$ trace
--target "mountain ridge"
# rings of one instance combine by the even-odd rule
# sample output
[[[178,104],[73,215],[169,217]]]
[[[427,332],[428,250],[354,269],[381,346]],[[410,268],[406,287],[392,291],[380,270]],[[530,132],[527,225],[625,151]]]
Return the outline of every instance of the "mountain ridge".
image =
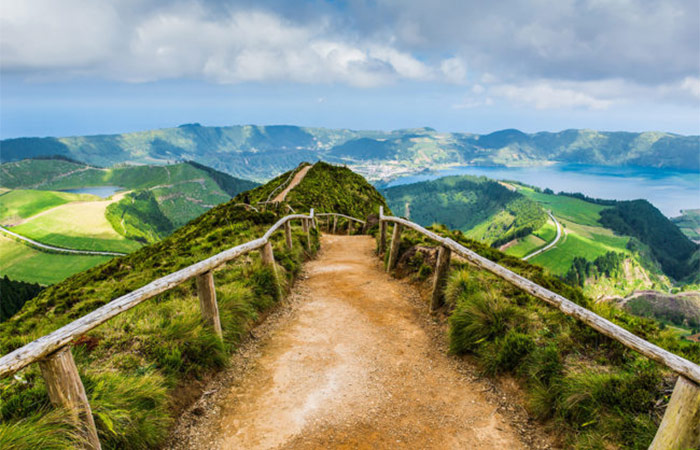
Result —
[[[587,129],[571,129],[554,132],[525,133],[519,130],[507,129],[485,134],[462,132],[440,132],[428,127],[394,130],[390,131],[339,129],[285,125],[264,126],[254,125],[239,125],[211,127],[194,124],[186,124],[176,127],[117,134],[39,138],[25,137],[0,140],[0,158],[6,162],[36,156],[60,155],[100,166],[110,166],[120,163],[145,164],[163,164],[174,161],[191,160],[237,177],[261,181],[269,179],[305,161],[326,160],[331,162],[348,164],[370,179],[395,174],[396,166],[408,171],[455,165],[490,165],[513,166],[550,164],[555,162],[663,168],[700,171],[700,136],[658,132],[606,132]],[[369,165],[382,167],[378,174]]]

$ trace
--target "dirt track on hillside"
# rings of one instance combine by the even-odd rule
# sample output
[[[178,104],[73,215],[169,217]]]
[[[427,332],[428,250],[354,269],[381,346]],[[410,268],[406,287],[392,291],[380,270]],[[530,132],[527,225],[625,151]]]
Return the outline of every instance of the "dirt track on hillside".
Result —
[[[500,413],[498,404],[487,396],[488,384],[458,370],[459,363],[449,358],[426,329],[426,313],[420,309],[415,289],[385,275],[373,253],[375,242],[367,236],[323,236],[320,258],[307,264],[307,277],[296,285],[292,298],[293,307],[269,331],[249,357],[249,367],[231,380],[211,402],[201,401],[194,414],[200,417],[187,430],[178,432],[173,445],[178,448],[213,449],[269,449],[364,448],[515,449],[527,447],[521,439],[522,428]],[[546,439],[538,439],[538,447],[547,447]]]
[[[276,196],[272,201],[275,202],[280,202],[285,200],[287,194],[295,187],[301,182],[307,173],[314,165],[307,165],[300,170],[296,173],[288,186],[278,194]]]

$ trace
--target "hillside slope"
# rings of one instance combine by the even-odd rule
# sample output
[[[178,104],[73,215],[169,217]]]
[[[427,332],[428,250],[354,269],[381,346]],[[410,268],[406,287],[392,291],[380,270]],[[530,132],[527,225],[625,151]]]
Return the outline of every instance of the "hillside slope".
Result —
[[[111,166],[118,163],[168,164],[178,160],[192,160],[239,177],[260,181],[266,180],[304,161],[321,159],[352,164],[361,173],[371,178],[386,176],[388,171],[414,171],[446,165],[464,164],[483,165],[534,165],[553,161],[604,165],[658,167],[698,171],[700,163],[697,157],[700,137],[656,132],[635,133],[586,130],[567,130],[555,133],[545,132],[526,134],[516,130],[503,130],[485,135],[465,133],[441,133],[429,128],[382,131],[244,125],[221,127],[206,127],[195,123],[178,127],[121,134],[55,138],[23,138],[2,140],[0,144],[3,162],[44,155],[59,155],[102,166]],[[377,165],[392,163],[377,172]]]
[[[193,285],[186,283],[102,325],[75,343],[74,354],[90,399],[104,448],[148,448],[160,445],[178,411],[194,398],[195,392],[179,388],[227,364],[228,357],[264,312],[279,300],[270,270],[264,267],[256,252],[223,267],[214,274],[224,337],[223,346],[202,322]],[[213,208],[161,241],[78,274],[46,289],[0,326],[0,354],[4,354],[160,277],[232,247],[259,237],[279,218],[275,213],[249,211],[233,200]],[[27,436],[55,433],[58,427],[68,427],[58,419],[48,422],[39,420],[48,404],[48,396],[35,364],[13,378],[0,380],[0,448],[5,439],[18,439],[21,444]],[[296,199],[299,210],[336,208],[338,212],[364,217],[378,210],[379,205],[367,202],[368,198],[382,199],[372,186],[346,169],[318,164],[309,184],[305,179],[299,187],[308,195]],[[298,273],[302,262],[312,256],[318,247],[317,234],[313,230],[311,249],[306,250],[306,236],[295,223],[293,238],[295,245],[291,251],[285,247],[283,232],[274,236],[274,250],[285,289]],[[313,181],[329,178],[325,171],[332,172],[335,179],[352,179],[357,185],[346,190],[339,186],[332,191],[315,194],[314,189],[324,186]],[[66,441],[60,447],[72,447],[71,434],[60,433]],[[314,203],[303,204],[306,197],[313,198]]]
[[[128,253],[148,243],[156,242],[217,204],[224,202],[243,190],[253,188],[257,183],[238,179],[195,163],[184,163],[162,166],[123,166],[105,169],[91,166],[71,160],[55,159],[29,159],[0,165],[0,224],[12,227],[12,231],[43,244],[69,249]],[[77,272],[104,262],[105,258],[76,255],[44,254],[21,244],[5,239],[6,258],[0,266],[0,275],[8,274],[23,280],[45,284],[61,280]],[[55,191],[66,189],[77,193]],[[96,195],[110,197],[105,199]]]
[[[548,218],[540,206],[519,193],[485,177],[461,176],[453,176],[430,181],[398,186],[381,190],[393,211],[402,216],[410,216],[411,220],[425,226],[435,223],[442,223],[453,229],[464,231],[472,238],[491,244],[495,243],[499,245],[518,237],[523,237],[544,226]]]

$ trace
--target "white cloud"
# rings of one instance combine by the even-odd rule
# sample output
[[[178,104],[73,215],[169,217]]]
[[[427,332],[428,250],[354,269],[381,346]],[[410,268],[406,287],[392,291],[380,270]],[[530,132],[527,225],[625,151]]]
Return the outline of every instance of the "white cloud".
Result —
[[[108,4],[82,0],[49,1],[43,0],[4,0],[2,9],[0,51],[3,55],[2,70],[40,73],[45,76],[49,73],[90,75],[130,82],[142,82],[176,78],[203,79],[217,83],[284,81],[307,83],[344,83],[356,86],[375,86],[402,80],[419,80],[454,79],[460,75],[459,62],[453,58],[442,62],[441,68],[450,68],[448,73],[418,60],[411,53],[394,48],[389,40],[351,38],[335,32],[328,19],[321,18],[305,24],[295,23],[273,13],[260,10],[230,10],[214,15],[199,2],[185,1],[173,5],[135,11],[131,2]]]
[[[680,84],[681,90],[686,91],[696,98],[700,100],[700,77],[686,77]]]
[[[507,84],[494,86],[491,90],[494,94],[507,99],[516,103],[532,106],[538,109],[558,109],[565,108],[606,109],[614,102],[608,99],[599,98],[589,93],[584,92],[573,87],[557,86],[544,81],[522,85]]]
[[[442,61],[440,68],[445,77],[448,81],[456,84],[460,84],[464,82],[466,78],[467,72],[466,65],[462,59],[457,57],[453,57]]]

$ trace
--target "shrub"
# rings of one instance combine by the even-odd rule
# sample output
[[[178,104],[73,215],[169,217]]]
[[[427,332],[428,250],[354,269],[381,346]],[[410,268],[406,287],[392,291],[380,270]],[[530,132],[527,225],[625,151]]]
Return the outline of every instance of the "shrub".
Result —
[[[450,351],[454,353],[463,353],[476,350],[481,343],[495,338],[504,335],[508,328],[510,323],[517,314],[515,308],[506,300],[489,291],[478,291],[468,296],[464,293],[460,298],[460,302],[449,320]]]

